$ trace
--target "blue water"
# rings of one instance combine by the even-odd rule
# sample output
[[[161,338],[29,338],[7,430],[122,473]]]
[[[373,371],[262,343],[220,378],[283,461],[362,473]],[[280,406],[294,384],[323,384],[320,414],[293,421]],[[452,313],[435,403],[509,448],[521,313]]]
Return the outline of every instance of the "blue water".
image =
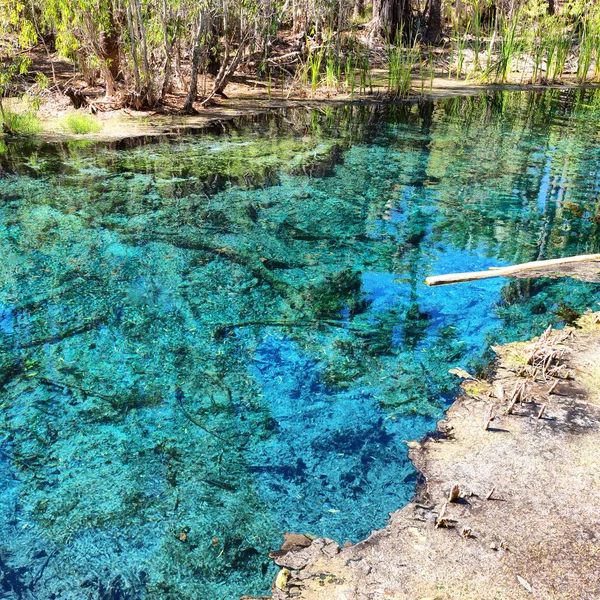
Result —
[[[25,142],[0,144],[0,587],[0,598],[138,599],[221,599],[268,592],[274,569],[267,556],[290,530],[355,543],[377,528],[414,493],[417,474],[408,460],[406,442],[431,431],[456,392],[455,366],[485,374],[493,343],[527,338],[600,301],[600,286],[569,280],[488,280],[438,288],[424,286],[429,275],[600,250],[599,158],[600,95],[594,92],[553,90],[546,93],[508,93],[414,105],[293,112],[234,123],[225,131],[142,144],[53,145]]]

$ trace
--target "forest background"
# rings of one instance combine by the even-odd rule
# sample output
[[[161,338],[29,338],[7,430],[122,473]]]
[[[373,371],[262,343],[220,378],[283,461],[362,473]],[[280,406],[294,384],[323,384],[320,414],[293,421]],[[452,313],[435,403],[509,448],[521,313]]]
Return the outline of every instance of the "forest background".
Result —
[[[600,75],[600,4],[591,0],[393,0],[0,0],[0,97],[12,96],[24,97],[29,114],[48,98],[65,97],[76,107],[96,112],[118,109],[157,110],[167,106],[180,113],[193,113],[226,97],[226,88],[233,82],[273,95],[303,97],[341,95],[350,100],[371,95],[392,100],[432,90],[435,78],[456,79],[472,83],[511,83],[546,85],[565,81],[589,85]],[[11,115],[0,102],[4,131],[8,132],[24,125],[23,116]]]

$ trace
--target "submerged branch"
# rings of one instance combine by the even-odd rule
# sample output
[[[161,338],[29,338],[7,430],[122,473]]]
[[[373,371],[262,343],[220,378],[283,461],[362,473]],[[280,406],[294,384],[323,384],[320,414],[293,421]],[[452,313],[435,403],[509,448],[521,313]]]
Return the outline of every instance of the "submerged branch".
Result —
[[[183,237],[174,238],[170,236],[164,239],[160,236],[154,236],[153,241],[163,241],[175,247],[206,252],[230,261],[248,269],[254,277],[267,283],[289,303],[291,307],[301,311],[304,306],[304,302],[299,293],[295,288],[272,273],[261,260],[259,255],[237,251],[228,247],[221,247],[216,243],[211,244],[207,241],[200,239],[191,239]]]
[[[47,343],[55,344],[74,336],[93,330],[105,320],[106,315],[101,315],[87,320],[80,324],[65,329],[54,334],[34,339],[29,342],[17,344],[18,349],[27,349],[43,345]]]
[[[202,423],[193,416],[186,408],[183,402],[184,395],[181,389],[178,386],[175,392],[176,400],[184,416],[194,425],[198,427],[204,431],[211,436],[225,443],[226,444],[230,445],[230,441],[224,438],[218,434],[208,428]]]
[[[283,327],[298,328],[313,327],[321,325],[327,325],[344,329],[349,329],[355,331],[369,331],[370,327],[362,327],[344,320],[326,319],[315,319],[317,320],[299,321],[271,320],[258,320],[238,322],[222,323],[213,322],[211,323],[202,323],[206,326],[215,326],[215,337],[221,337],[230,330],[235,329],[254,326],[269,327]]]

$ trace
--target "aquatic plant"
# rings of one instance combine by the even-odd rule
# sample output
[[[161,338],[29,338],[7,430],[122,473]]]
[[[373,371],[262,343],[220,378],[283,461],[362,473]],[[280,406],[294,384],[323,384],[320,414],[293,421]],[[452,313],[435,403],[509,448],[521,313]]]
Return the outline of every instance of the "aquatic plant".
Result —
[[[368,47],[359,47],[359,50],[357,58],[357,64],[359,72],[359,92],[365,94],[368,89],[370,93],[372,93],[373,84],[369,53]]]
[[[318,87],[321,75],[321,66],[326,49],[325,44],[315,50],[309,48],[309,51],[307,63],[310,76],[310,85],[312,93],[314,94]]]
[[[494,47],[495,29],[488,50],[488,60],[486,68],[482,76],[484,80],[490,80],[502,83],[506,82],[509,75],[512,69],[513,60],[517,57],[521,46],[521,41],[518,36],[518,31],[520,15],[518,11],[510,17],[501,17],[497,19],[498,33],[496,44],[496,48],[497,55],[495,61],[491,61],[491,54]]]
[[[341,74],[341,64],[338,56],[333,47],[332,46],[327,53],[325,64],[325,86],[331,89],[337,89]]]
[[[452,72],[452,65],[454,61],[454,55],[456,58],[455,75],[457,78],[461,78],[463,71],[465,57],[465,53],[468,43],[470,22],[468,21],[464,30],[461,34],[457,22],[452,41],[454,50],[450,59],[449,72],[449,77]]]
[[[403,97],[409,95],[411,88],[411,79],[413,70],[417,62],[419,54],[419,48],[418,44],[415,40],[410,43],[408,47],[404,47],[402,32],[401,30],[394,43],[388,42],[386,46],[386,52],[388,71],[388,92],[395,97]]]
[[[564,74],[565,65],[571,48],[571,32],[565,26],[564,22],[557,18],[548,17],[546,21],[543,36],[543,43],[546,49],[546,80],[553,83]]]
[[[594,76],[597,76],[599,53],[598,49],[600,44],[600,12],[597,8],[581,18],[581,35],[579,43],[579,50],[577,60],[577,76],[580,82],[585,83],[588,79],[592,65],[595,62]]]
[[[473,74],[478,73],[480,69],[480,54],[482,46],[482,37],[481,14],[481,8],[478,0],[475,3],[473,10],[473,51],[474,51],[472,71]]]

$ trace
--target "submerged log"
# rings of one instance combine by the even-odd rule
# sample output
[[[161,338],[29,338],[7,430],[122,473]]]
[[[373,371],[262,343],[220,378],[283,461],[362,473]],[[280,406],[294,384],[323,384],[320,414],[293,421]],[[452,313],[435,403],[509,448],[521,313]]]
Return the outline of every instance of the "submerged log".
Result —
[[[435,276],[426,278],[426,284],[432,286],[463,282],[505,276],[510,276],[525,270],[534,270],[558,266],[573,263],[600,261],[600,254],[589,254],[556,259],[530,262],[504,267],[492,267],[486,271],[469,272]]]

